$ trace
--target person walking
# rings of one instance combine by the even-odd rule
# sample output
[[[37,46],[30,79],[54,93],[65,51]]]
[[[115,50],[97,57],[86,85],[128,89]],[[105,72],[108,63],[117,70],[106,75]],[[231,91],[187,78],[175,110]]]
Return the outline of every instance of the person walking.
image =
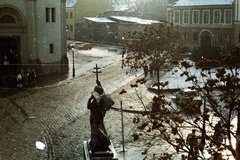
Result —
[[[149,67],[150,76],[152,79],[153,75],[153,65],[151,63]]]
[[[23,78],[21,72],[18,72],[17,75],[16,79],[17,83],[17,88],[20,89],[22,88],[23,84]]]
[[[198,138],[195,133],[196,133],[196,130],[194,129],[193,128],[192,133],[188,134],[187,139],[187,143],[189,146],[189,153],[188,157],[190,157],[194,159],[197,159],[198,153]]]
[[[36,82],[36,73],[35,69],[32,69],[30,75],[32,82],[32,84],[30,85],[34,86]]]
[[[29,85],[29,74],[27,70],[24,70],[23,80],[25,88],[26,87],[30,86]]]
[[[146,63],[143,68],[144,68],[144,73],[145,79],[147,77],[148,73],[148,67]]]

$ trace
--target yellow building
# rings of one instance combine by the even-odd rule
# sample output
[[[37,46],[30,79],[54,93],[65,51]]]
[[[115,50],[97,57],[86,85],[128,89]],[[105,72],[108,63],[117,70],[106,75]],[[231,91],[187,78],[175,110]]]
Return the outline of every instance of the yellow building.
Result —
[[[67,0],[66,3],[66,24],[67,38],[73,40],[75,39],[75,24],[78,23],[83,23],[87,20],[84,19],[84,17],[98,17],[99,15],[100,14],[106,11],[113,10],[113,9],[110,3],[106,0]]]

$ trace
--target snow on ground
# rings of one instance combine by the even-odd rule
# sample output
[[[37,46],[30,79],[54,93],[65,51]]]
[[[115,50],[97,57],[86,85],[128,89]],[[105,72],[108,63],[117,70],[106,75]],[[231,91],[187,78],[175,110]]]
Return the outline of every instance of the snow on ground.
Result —
[[[160,79],[161,82],[168,81],[169,81],[169,83],[168,88],[172,89],[183,88],[187,88],[188,86],[192,86],[192,83],[190,82],[185,82],[186,77],[182,77],[179,75],[183,72],[178,68],[176,67],[171,70],[171,71],[164,74]],[[154,153],[161,153],[165,151],[166,148],[169,153],[176,153],[176,151],[170,146],[167,144],[163,144],[152,147],[150,150],[150,155]],[[190,68],[189,71],[192,74],[190,75],[194,75],[200,80],[201,80],[201,74],[200,76],[201,71],[200,69],[196,69],[194,65],[193,67]],[[142,151],[141,149],[132,147],[129,151],[130,152],[138,153]],[[186,135],[191,132],[191,127],[189,126],[183,131],[187,134],[184,135],[188,136]],[[211,76],[211,78],[216,78],[215,75],[215,69],[210,70]],[[153,93],[150,93],[144,92],[145,96],[149,97],[153,97]],[[180,155],[178,155],[176,154],[172,159],[176,160],[181,159]],[[132,158],[133,159],[137,157],[139,158],[140,156],[140,154],[134,154]],[[205,158],[208,158],[210,156],[207,152],[203,154]],[[218,119],[212,118],[213,124],[216,123],[217,123]],[[165,95],[167,99],[170,99],[171,95]],[[203,85],[203,80],[202,82],[200,81],[200,86]],[[231,71],[227,70],[225,71],[228,73]],[[133,105],[136,106],[138,105]],[[190,120],[191,122],[191,117]]]
[[[168,84],[167,88],[172,89],[182,88],[186,88],[193,85],[192,82],[186,82],[186,76],[181,76],[179,75],[183,72],[177,67],[174,67],[173,69],[166,73],[165,73],[163,77],[160,77],[160,81],[163,82],[167,81],[169,82],[169,86]],[[193,67],[189,68],[188,73],[189,71],[190,75],[194,75],[197,77],[200,86],[204,86],[202,85],[204,84],[201,76],[201,69],[196,69],[193,62],[189,61],[190,64],[193,64]],[[214,68],[210,70],[211,76],[212,79],[216,78],[215,73],[216,75],[216,69],[218,68]],[[226,73],[230,73],[230,70],[226,70]],[[238,77],[240,77],[239,74]],[[206,72],[205,74],[207,74]]]

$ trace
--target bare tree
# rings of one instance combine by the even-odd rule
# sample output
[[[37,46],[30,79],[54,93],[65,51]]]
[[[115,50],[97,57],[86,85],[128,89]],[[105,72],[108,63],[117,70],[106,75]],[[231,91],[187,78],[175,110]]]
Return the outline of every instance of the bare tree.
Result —
[[[223,54],[222,61],[203,59],[199,61],[196,65],[186,61],[179,62],[177,61],[172,61],[181,71],[181,76],[186,77],[186,82],[191,82],[188,88],[192,90],[196,90],[203,102],[201,106],[193,106],[192,99],[190,95],[190,100],[185,102],[183,107],[188,111],[199,107],[200,112],[193,112],[189,114],[178,109],[181,107],[178,102],[174,102],[166,99],[164,95],[158,93],[153,97],[152,102],[147,108],[144,104],[144,112],[140,115],[136,115],[133,121],[138,127],[138,131],[133,135],[135,140],[147,139],[146,151],[142,153],[147,155],[147,151],[153,146],[160,144],[158,142],[163,141],[176,151],[172,152],[163,151],[158,157],[160,159],[170,159],[174,156],[179,156],[183,159],[208,159],[206,158],[223,159],[225,157],[231,156],[236,159],[240,159],[240,144],[239,146],[240,136],[240,79],[239,74],[240,48],[233,47]],[[164,23],[158,28],[150,27],[146,28],[144,32],[138,33],[129,33],[128,36],[132,40],[127,43],[122,53],[127,53],[125,64],[131,66],[137,63],[140,67],[146,59],[157,68],[162,67],[163,63],[158,60],[165,61],[167,56],[171,55],[171,58],[182,50],[179,40],[180,31],[168,23]],[[193,128],[196,132],[193,145],[187,142],[187,137]],[[131,85],[134,89],[140,84],[146,83],[146,79],[142,79]],[[200,77],[191,72],[191,67],[196,67],[200,72]],[[160,82],[158,78],[156,85],[165,88],[168,82]]]
[[[122,51],[123,55],[127,55],[124,62],[123,66],[127,66],[133,68],[140,68],[145,65],[149,65],[149,71],[155,71],[158,75],[158,84],[159,80],[159,71],[164,68],[171,67],[169,61],[177,58],[179,53],[183,52],[184,48],[181,42],[181,33],[179,27],[165,21],[161,21],[160,25],[154,26],[147,26],[144,31],[136,32],[129,32],[124,36],[125,42],[126,42]]]

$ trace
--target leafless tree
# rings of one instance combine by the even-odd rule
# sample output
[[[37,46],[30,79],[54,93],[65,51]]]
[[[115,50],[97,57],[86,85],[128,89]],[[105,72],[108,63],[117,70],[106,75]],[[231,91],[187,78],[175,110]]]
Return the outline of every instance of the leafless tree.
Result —
[[[133,134],[134,140],[138,140],[147,139],[146,151],[142,153],[147,155],[147,151],[153,146],[158,145],[160,141],[163,141],[171,147],[175,149],[175,152],[170,152],[164,151],[157,157],[160,159],[172,159],[173,156],[180,155],[182,159],[195,159],[199,158],[204,159],[210,158],[218,159],[222,159],[226,156],[231,156],[236,159],[240,159],[240,147],[239,143],[240,139],[240,81],[239,73],[240,47],[233,47],[224,53],[221,61],[202,59],[197,64],[193,64],[188,61],[175,61],[174,57],[183,50],[181,43],[179,40],[181,33],[174,26],[168,23],[164,23],[157,27],[147,27],[144,32],[129,33],[128,36],[131,41],[128,41],[125,48],[123,49],[123,53],[127,54],[125,62],[125,66],[132,66],[136,63],[141,66],[148,59],[150,64],[154,64],[154,68],[162,67],[162,62],[170,55],[173,64],[181,70],[180,76],[186,77],[186,82],[192,82],[188,88],[192,90],[196,90],[203,102],[201,106],[196,106],[192,104],[192,100],[185,102],[183,107],[188,111],[194,110],[188,114],[179,109],[179,103],[167,100],[163,94],[158,93],[153,97],[152,102],[148,107],[144,106],[145,111],[135,117],[133,121],[138,127],[137,133]],[[187,135],[192,129],[196,130],[196,142],[194,147],[197,151],[192,153],[191,148],[187,142]],[[130,86],[136,89],[138,85],[146,82],[145,78],[139,80]],[[158,78],[158,82],[154,84],[163,88],[167,86],[168,82],[160,82]],[[196,67],[200,72],[200,77],[191,72],[191,67]],[[198,107],[199,112],[193,112]],[[231,154],[224,155],[228,152]]]

